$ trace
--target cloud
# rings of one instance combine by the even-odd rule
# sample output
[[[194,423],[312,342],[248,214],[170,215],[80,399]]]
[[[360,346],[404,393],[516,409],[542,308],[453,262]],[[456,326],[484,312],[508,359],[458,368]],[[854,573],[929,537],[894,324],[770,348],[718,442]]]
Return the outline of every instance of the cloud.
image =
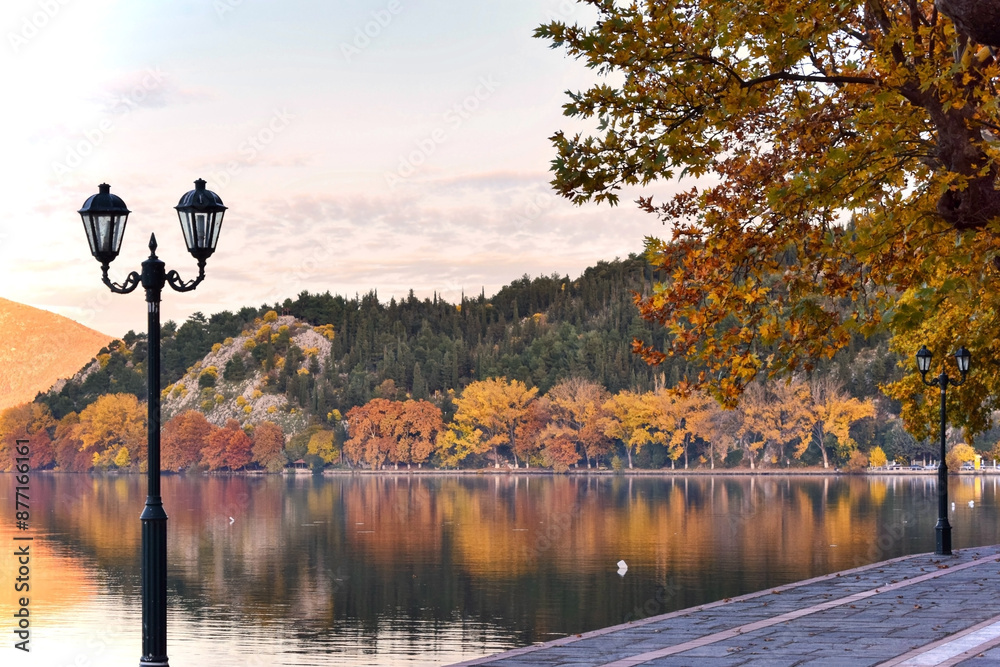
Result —
[[[181,89],[168,73],[158,66],[127,72],[100,86],[100,94],[93,100],[99,104],[103,113],[110,114],[121,114],[140,108],[155,108],[160,109],[176,105],[210,100],[213,96],[209,89],[189,87]]]

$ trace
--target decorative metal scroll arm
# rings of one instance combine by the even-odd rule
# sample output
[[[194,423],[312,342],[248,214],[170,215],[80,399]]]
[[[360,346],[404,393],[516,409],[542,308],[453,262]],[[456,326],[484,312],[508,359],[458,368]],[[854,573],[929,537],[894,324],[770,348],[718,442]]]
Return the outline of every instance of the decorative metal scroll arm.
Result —
[[[166,279],[173,290],[180,292],[184,292],[193,290],[205,279],[205,269],[206,261],[199,258],[198,263],[199,272],[197,277],[190,281],[183,281],[176,270],[169,271],[166,275]]]
[[[112,282],[109,277],[109,263],[102,263],[102,281],[113,293],[126,294],[133,292],[139,285],[141,280],[140,274],[134,271],[129,273],[124,283],[120,284]]]

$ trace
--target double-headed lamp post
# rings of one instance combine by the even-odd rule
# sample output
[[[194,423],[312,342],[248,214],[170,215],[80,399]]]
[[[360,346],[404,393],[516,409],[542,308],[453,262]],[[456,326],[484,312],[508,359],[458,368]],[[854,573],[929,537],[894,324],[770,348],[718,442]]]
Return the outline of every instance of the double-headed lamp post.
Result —
[[[148,491],[144,509],[140,517],[142,541],[141,579],[142,593],[142,655],[139,667],[167,667],[167,517],[160,497],[160,328],[159,307],[162,289],[167,285],[180,292],[193,290],[204,278],[205,263],[215,250],[226,208],[218,196],[205,188],[206,182],[198,178],[195,189],[183,195],[176,207],[187,248],[198,263],[198,277],[185,283],[176,271],[165,272],[164,263],[156,256],[156,236],[152,234],[149,243],[150,255],[141,265],[141,272],[130,272],[122,285],[112,282],[108,276],[109,266],[119,253],[129,212],[122,199],[110,193],[110,185],[100,184],[98,193],[88,198],[80,211],[92,255],[101,263],[104,284],[114,293],[127,294],[141,286],[145,289],[148,308],[147,358],[147,430],[148,446],[147,457]]]
[[[940,387],[940,460],[938,468],[938,520],[936,526],[936,555],[951,555],[951,528],[948,518],[948,472],[945,458],[946,438],[946,392],[949,384],[956,386],[963,384],[970,367],[971,353],[961,346],[955,355],[961,379],[957,381],[951,379],[943,369],[938,377],[928,381],[926,376],[930,369],[932,353],[923,345],[916,355],[918,369],[925,385]]]

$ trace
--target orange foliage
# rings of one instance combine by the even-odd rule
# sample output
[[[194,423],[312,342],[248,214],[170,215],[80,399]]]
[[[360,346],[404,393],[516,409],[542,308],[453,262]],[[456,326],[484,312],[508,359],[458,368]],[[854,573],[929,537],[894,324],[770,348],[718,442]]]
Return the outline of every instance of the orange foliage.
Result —
[[[284,453],[285,437],[281,427],[270,421],[266,421],[254,427],[252,451],[254,461],[264,468],[270,471],[277,471],[284,467],[286,460]]]
[[[246,466],[252,459],[252,441],[243,430],[239,422],[234,419],[229,419],[223,428],[215,430],[208,437],[206,445],[201,451],[202,455],[202,462],[211,470],[218,470],[222,469],[237,470]]]
[[[391,401],[383,398],[376,398],[365,405],[352,408],[346,415],[350,437],[345,443],[344,452],[354,464],[363,462],[375,469],[380,469],[386,462],[411,464],[425,462],[432,452],[437,435],[444,429],[440,409],[424,400]]]
[[[195,410],[189,410],[175,416],[164,425],[161,434],[161,466],[163,470],[181,470],[189,468],[199,462],[202,450],[217,427],[208,422],[202,413]]]
[[[8,408],[0,412],[0,470],[12,470],[14,465],[14,449],[17,439],[28,439],[31,449],[31,465],[33,469],[40,469],[54,464],[54,455],[46,429],[55,424],[48,407],[43,404],[27,403]]]

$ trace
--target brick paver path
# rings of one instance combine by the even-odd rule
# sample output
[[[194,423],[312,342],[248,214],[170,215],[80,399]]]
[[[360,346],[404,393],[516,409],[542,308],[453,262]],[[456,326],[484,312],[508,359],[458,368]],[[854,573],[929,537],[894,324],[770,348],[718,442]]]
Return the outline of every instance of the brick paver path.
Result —
[[[1000,665],[1000,545],[958,551],[947,557],[924,554],[900,558],[705,605],[460,663],[464,667],[652,667],[702,665],[707,667],[824,665],[831,666]]]

